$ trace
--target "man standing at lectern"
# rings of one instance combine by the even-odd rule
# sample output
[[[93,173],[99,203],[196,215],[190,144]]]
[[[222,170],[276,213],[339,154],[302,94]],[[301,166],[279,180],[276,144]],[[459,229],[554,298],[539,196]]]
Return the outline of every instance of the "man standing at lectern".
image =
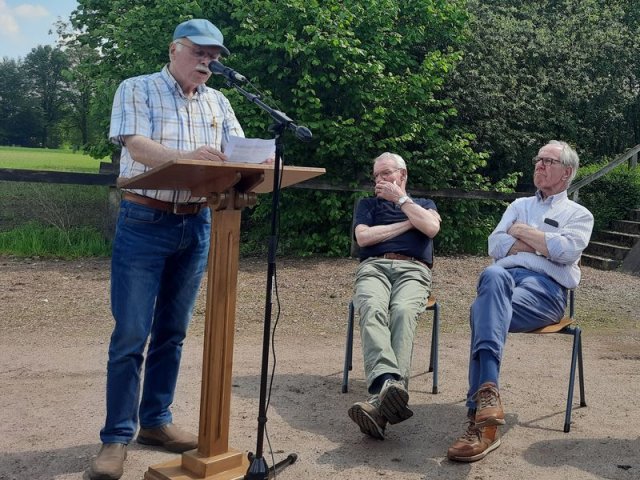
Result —
[[[173,402],[183,343],[206,265],[209,246],[211,214],[204,198],[193,198],[189,191],[146,190],[123,191],[112,254],[111,306],[115,324],[109,347],[106,394],[106,421],[100,433],[102,448],[88,470],[91,479],[118,479],[122,476],[127,445],[133,438],[140,424],[137,441],[143,444],[160,446],[172,452],[182,452],[197,448],[197,436],[174,426],[170,408]],[[218,28],[205,19],[193,19],[177,25],[168,50],[170,62],[159,72],[127,79],[121,83],[114,97],[109,137],[111,141],[121,146],[120,176],[129,178],[167,162],[183,159],[226,161],[223,149],[230,135],[243,136],[243,131],[227,99],[220,92],[204,85],[211,75],[208,63],[229,52],[223,44],[223,36]],[[144,360],[144,380],[140,389],[140,376]],[[148,347],[145,361],[144,350],[148,340]]]

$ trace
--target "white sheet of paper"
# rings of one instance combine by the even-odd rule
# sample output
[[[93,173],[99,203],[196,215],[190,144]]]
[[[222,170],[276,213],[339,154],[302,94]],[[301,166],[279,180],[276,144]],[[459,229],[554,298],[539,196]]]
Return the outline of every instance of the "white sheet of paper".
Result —
[[[261,163],[270,158],[274,157],[275,153],[275,139],[242,138],[244,137],[231,136],[229,141],[225,146],[224,154],[228,157],[228,162],[245,163]]]

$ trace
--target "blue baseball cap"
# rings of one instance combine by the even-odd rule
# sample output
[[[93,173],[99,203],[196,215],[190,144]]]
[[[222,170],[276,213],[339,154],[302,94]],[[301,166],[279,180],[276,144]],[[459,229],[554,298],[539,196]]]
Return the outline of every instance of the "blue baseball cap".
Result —
[[[179,24],[174,31],[173,40],[182,38],[186,38],[195,44],[203,46],[216,46],[221,48],[226,55],[230,54],[229,50],[223,45],[223,36],[220,30],[208,20],[204,19],[192,19]]]

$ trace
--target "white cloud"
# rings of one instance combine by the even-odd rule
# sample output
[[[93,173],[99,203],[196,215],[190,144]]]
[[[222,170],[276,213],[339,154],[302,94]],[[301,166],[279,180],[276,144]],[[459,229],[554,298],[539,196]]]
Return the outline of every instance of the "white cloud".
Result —
[[[25,4],[21,4],[15,7],[14,11],[17,16],[28,18],[41,17],[45,17],[50,15],[50,13],[44,6],[38,5]]]
[[[6,4],[6,0],[0,0],[0,30],[2,33],[1,37],[17,40],[17,36],[22,34],[22,29],[20,25],[20,20],[34,20],[40,18],[49,16],[50,14],[46,7],[39,5],[34,5],[26,3],[20,4],[13,8]]]
[[[9,13],[5,12],[2,8],[2,3],[0,3],[0,30],[3,34],[7,36],[18,33],[20,29],[16,20],[14,16]]]

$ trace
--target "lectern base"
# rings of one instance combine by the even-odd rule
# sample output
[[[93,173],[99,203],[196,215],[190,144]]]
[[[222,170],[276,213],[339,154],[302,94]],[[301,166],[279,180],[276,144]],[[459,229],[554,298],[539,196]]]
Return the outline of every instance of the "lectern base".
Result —
[[[144,480],[239,480],[243,479],[249,466],[249,462],[246,454],[232,449],[226,453],[212,457],[204,457],[195,450],[183,454],[182,458],[149,467],[144,476]]]

